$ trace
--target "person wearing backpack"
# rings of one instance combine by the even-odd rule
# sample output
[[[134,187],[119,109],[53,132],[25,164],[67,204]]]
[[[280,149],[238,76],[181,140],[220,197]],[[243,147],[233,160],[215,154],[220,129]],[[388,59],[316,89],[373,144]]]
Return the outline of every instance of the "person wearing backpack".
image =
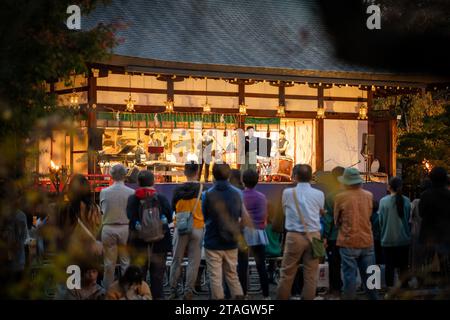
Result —
[[[191,300],[195,289],[195,283],[197,278],[199,266],[201,258],[201,252],[204,230],[204,220],[202,212],[200,199],[203,187],[198,180],[199,164],[192,162],[185,164],[184,170],[184,174],[187,178],[187,182],[175,188],[172,202],[172,206],[176,213],[176,225],[173,242],[173,259],[170,271],[170,282],[171,292],[170,299],[174,299],[178,297],[177,286],[180,274],[181,264],[187,248],[188,254],[187,276],[184,295],[184,299]]]
[[[172,223],[171,208],[169,201],[164,195],[158,193],[154,187],[154,175],[151,171],[145,170],[141,170],[138,175],[139,188],[129,197],[127,207],[127,214],[130,221],[130,233],[129,244],[132,263],[141,267],[145,279],[148,271],[150,274],[150,279],[152,295],[154,299],[164,299],[163,286],[163,281],[166,268],[166,260],[167,252],[171,251],[172,247],[170,231],[168,225]]]
[[[203,194],[202,203],[202,210],[205,221],[205,235],[204,240],[205,254],[210,284],[211,298],[217,300],[224,300],[223,276],[229,288],[231,297],[236,299],[243,298],[243,291],[239,281],[237,271],[238,249],[238,243],[240,235],[240,221],[243,215],[243,202],[241,196],[237,190],[231,186],[228,180],[230,173],[230,168],[228,164],[223,164],[215,163],[213,169],[214,185],[207,191]]]

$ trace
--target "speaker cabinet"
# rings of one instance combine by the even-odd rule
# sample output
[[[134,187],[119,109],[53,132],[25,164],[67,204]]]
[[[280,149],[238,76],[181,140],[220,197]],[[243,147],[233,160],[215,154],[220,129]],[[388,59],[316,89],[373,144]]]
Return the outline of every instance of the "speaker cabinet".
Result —
[[[363,133],[362,137],[362,141],[361,154],[365,156],[373,156],[375,152],[375,135],[371,134]]]

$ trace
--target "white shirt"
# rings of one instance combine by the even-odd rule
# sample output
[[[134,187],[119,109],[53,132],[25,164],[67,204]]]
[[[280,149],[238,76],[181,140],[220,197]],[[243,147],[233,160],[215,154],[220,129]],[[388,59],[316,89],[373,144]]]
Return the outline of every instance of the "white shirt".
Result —
[[[100,193],[100,204],[101,210],[103,214],[103,225],[112,224],[120,224],[124,225],[129,223],[126,210],[127,208],[128,198],[136,192],[125,185],[123,181],[115,181],[112,185],[104,189]]]
[[[320,217],[320,211],[324,206],[325,197],[322,191],[312,188],[309,183],[298,183],[296,187],[285,189],[282,196],[282,204],[284,213],[286,218],[285,221],[285,229],[288,231],[305,232],[305,229],[301,222],[294,200],[293,192],[295,191],[299,202],[300,209],[302,212],[305,222],[307,225],[308,232],[316,232],[321,230]]]

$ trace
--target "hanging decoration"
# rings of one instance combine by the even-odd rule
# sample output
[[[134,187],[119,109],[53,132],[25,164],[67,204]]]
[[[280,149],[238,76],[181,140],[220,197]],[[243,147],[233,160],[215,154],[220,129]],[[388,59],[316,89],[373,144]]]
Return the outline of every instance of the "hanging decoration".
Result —
[[[239,106],[239,114],[242,115],[247,115],[247,105],[245,103],[241,103]]]
[[[131,75],[129,75],[129,94],[128,98],[124,100],[126,104],[126,106],[125,111],[130,112],[135,112],[135,108],[134,107],[136,100],[133,100],[131,94]]]
[[[145,117],[146,127],[146,131],[145,129],[144,135],[149,136],[150,134],[149,125],[148,118],[148,114],[146,114]]]
[[[121,111],[117,111],[111,108],[104,107],[112,112],[101,111],[97,112],[97,119],[99,120],[123,122],[138,121],[146,122],[146,126],[151,133],[150,127],[162,127],[163,124],[170,122],[192,122],[194,123],[200,121],[212,124],[214,123],[227,125],[228,129],[243,119],[239,114],[223,114],[217,113],[203,114],[202,112],[190,113],[177,112],[171,113],[133,113]],[[256,123],[266,125],[267,123],[275,125],[280,122],[280,118],[275,117],[269,118],[259,118],[247,117],[245,123]]]
[[[119,136],[123,135],[122,134],[122,130],[120,118],[120,111],[117,111],[116,116],[116,118],[119,123],[119,128],[117,134]]]
[[[75,89],[75,84],[76,76],[74,73],[72,83],[72,92],[69,97],[69,107],[72,109],[76,110],[80,110],[79,99],[79,97]]]
[[[363,104],[359,107],[359,111],[358,118],[360,120],[366,120],[368,118],[367,113],[368,113],[367,106]]]
[[[277,117],[285,117],[285,106],[283,105],[279,105],[277,108]]]
[[[208,87],[207,82],[208,80],[206,76],[205,79],[205,102],[206,103],[202,104],[203,108],[203,112],[206,113],[210,113],[211,111],[211,105],[208,101]]]
[[[325,110],[323,106],[319,106],[317,109],[317,113],[316,118],[319,119],[324,119],[325,117]]]
[[[174,112],[174,102],[170,99],[168,99],[168,100],[164,102],[165,108],[165,112],[170,113]]]

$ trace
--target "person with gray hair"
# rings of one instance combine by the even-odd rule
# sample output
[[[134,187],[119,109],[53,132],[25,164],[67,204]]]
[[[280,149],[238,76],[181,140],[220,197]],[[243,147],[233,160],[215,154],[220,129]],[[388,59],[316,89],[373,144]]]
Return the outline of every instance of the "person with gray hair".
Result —
[[[114,182],[111,186],[104,189],[100,192],[100,205],[103,215],[102,232],[101,236],[104,252],[104,277],[103,284],[106,290],[114,280],[114,274],[117,258],[119,257],[121,273],[123,274],[129,265],[129,258],[126,246],[128,240],[129,230],[129,221],[126,210],[129,196],[134,195],[134,190],[124,185],[124,181],[127,174],[127,169],[121,164],[116,164],[110,169],[110,174]]]

